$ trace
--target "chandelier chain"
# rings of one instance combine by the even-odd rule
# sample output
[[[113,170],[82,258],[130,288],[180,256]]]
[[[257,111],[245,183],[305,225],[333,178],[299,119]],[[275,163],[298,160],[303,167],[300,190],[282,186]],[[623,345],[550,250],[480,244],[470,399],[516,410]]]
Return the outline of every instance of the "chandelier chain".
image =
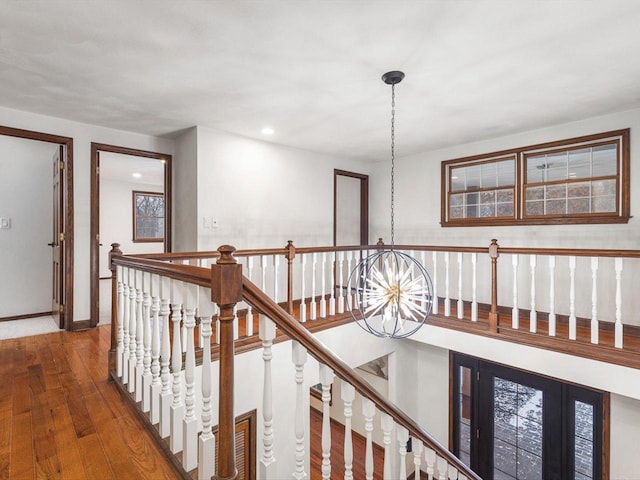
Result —
[[[394,180],[395,158],[395,84],[392,84],[392,93],[391,126],[391,202],[390,206],[391,214],[391,250],[393,250],[395,244],[394,231]]]

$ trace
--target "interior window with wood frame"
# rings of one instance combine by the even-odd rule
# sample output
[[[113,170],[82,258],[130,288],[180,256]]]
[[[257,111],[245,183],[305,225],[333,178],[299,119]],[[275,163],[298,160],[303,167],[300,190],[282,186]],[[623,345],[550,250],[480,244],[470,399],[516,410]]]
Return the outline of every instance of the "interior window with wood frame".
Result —
[[[609,223],[626,223],[630,217],[629,206],[629,129],[620,130],[446,161],[442,162],[442,226],[506,225],[517,224]]]
[[[164,194],[155,192],[133,191],[133,242],[164,242],[164,221],[165,209]]]

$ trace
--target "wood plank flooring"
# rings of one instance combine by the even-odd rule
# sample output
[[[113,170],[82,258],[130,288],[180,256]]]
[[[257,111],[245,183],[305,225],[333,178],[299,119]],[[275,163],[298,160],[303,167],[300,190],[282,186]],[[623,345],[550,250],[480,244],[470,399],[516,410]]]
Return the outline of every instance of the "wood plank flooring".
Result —
[[[80,332],[62,332],[0,341],[0,480],[45,479],[93,480],[122,479],[175,479],[176,475],[128,404],[120,395],[115,385],[107,382],[107,356],[110,340],[110,325]]]

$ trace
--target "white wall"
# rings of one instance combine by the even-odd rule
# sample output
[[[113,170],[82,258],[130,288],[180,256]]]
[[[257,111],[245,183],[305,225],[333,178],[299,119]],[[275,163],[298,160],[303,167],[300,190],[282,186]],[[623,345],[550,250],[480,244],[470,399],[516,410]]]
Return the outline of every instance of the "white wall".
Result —
[[[197,251],[198,188],[197,176],[198,172],[198,153],[197,136],[198,130],[195,126],[186,131],[175,140],[175,156],[173,160],[173,206],[174,214],[172,218],[173,238],[172,251]]]
[[[198,157],[198,250],[216,250],[221,244],[229,243],[239,248],[251,248],[284,247],[289,239],[297,246],[331,245],[333,241],[333,186],[334,168],[367,174],[369,165],[363,162],[342,157],[330,156],[249,139],[202,127],[197,127]],[[205,218],[209,222],[213,219],[218,223],[216,228],[203,228]]]
[[[111,249],[111,243],[120,243],[120,247],[123,253],[127,254],[142,253],[158,253],[164,251],[164,242],[133,242],[133,224],[132,191],[156,192],[163,193],[163,186],[121,181],[106,179],[101,179],[100,184],[100,240],[102,244],[100,248],[100,277],[111,276],[108,253]]]
[[[88,320],[89,316],[90,295],[89,290],[89,278],[90,274],[89,261],[90,231],[90,143],[95,142],[165,153],[173,154],[173,140],[155,137],[90,125],[53,117],[46,116],[0,107],[0,124],[11,127],[64,136],[73,138],[74,158],[74,313],[74,321]]]
[[[0,136],[0,217],[10,219],[10,229],[0,229],[0,317],[46,312],[51,311],[52,301],[52,248],[46,244],[52,241],[53,231],[52,220],[53,202],[52,173],[53,157],[59,146],[49,143],[4,136]]]
[[[640,181],[638,156],[640,151],[640,109],[636,109],[605,116],[554,126],[504,137],[490,139],[396,159],[395,221],[396,243],[438,245],[459,245],[488,246],[492,238],[497,238],[503,247],[560,247],[637,249],[640,238]],[[441,189],[441,161],[568,138],[620,129],[631,128],[630,148],[631,152],[631,213],[636,218],[631,218],[628,224],[539,226],[462,227],[440,228]],[[390,194],[388,162],[380,162],[372,169],[371,178],[371,214],[370,240],[376,239],[381,235],[387,242],[390,236],[389,203]]]

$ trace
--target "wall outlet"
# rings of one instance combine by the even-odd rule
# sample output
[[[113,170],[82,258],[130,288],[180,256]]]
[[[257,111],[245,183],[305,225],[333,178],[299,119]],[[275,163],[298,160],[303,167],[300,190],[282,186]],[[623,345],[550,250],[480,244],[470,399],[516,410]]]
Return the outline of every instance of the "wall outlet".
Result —
[[[1,217],[0,220],[0,229],[10,229],[11,227],[11,219],[6,217]]]
[[[211,220],[211,228],[218,228],[218,223],[217,219],[216,219],[212,217]]]

